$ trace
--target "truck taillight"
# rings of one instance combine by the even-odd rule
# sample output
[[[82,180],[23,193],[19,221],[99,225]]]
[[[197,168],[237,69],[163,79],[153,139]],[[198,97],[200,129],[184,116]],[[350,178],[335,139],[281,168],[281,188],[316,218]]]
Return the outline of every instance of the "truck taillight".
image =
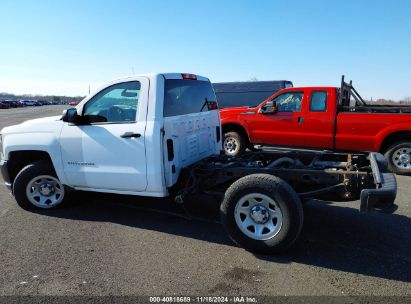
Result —
[[[214,110],[218,109],[218,105],[217,102],[213,101],[209,101],[211,102],[208,102],[208,109],[210,110]]]
[[[197,80],[197,76],[193,74],[183,73],[181,74],[183,79],[193,80]]]

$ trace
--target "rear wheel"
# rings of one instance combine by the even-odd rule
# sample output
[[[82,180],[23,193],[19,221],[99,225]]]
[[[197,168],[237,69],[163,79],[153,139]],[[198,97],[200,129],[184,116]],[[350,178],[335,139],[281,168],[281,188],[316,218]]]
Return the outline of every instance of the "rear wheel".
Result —
[[[22,208],[27,210],[36,209],[52,209],[61,206],[67,202],[67,192],[57,177],[52,166],[48,162],[40,161],[42,162],[37,162],[24,167],[16,177],[13,186],[13,191],[16,201]]]
[[[411,174],[411,141],[401,141],[393,144],[389,148],[384,155],[388,161],[389,169],[396,174],[407,175]]]
[[[231,131],[224,134],[224,144],[223,142],[225,154],[229,156],[235,156],[243,154],[245,152],[247,145],[247,141],[242,134],[234,131]]]
[[[266,174],[254,174],[242,178],[233,183],[227,190],[220,208],[222,221],[227,232],[234,242],[248,250],[255,252],[268,254],[282,251],[292,245],[295,241],[300,233],[303,222],[303,210],[301,202],[295,191],[284,181],[277,177]]]

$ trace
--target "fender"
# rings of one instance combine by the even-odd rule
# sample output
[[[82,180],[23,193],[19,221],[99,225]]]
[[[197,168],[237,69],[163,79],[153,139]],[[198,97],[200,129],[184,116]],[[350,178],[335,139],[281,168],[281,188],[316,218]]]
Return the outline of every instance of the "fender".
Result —
[[[17,151],[33,151],[46,152],[50,157],[53,166],[60,181],[64,184],[66,184],[65,176],[63,173],[63,169],[60,148],[57,138],[50,134],[44,133],[36,133],[31,135],[29,139],[23,134],[15,134],[12,136],[5,137],[5,159],[9,158],[10,153]],[[25,141],[23,145],[21,142],[21,139]]]
[[[230,124],[235,125],[242,127],[245,131],[248,138],[250,142],[254,142],[252,140],[252,131],[249,126],[242,118],[243,114],[241,113],[245,112],[250,111],[250,108],[246,107],[240,107],[236,108],[232,108],[226,109],[220,111],[221,123],[223,130],[226,125]]]
[[[67,184],[63,170],[61,152],[61,147],[59,141],[60,134],[64,123],[60,120],[60,116],[55,117],[49,117],[40,119],[30,120],[18,125],[7,127],[2,130],[3,140],[3,144],[5,155],[5,160],[9,159],[10,153],[17,151],[39,151],[48,153],[51,159],[58,178],[63,184]]]
[[[395,133],[407,131],[411,131],[411,124],[409,123],[397,123],[399,124],[390,125],[386,127],[381,130],[376,134],[375,139],[374,145],[375,151],[380,151],[382,144],[387,137]]]
[[[225,126],[229,124],[232,125],[236,125],[240,127],[245,130],[245,132],[249,141],[252,142],[252,137],[249,135],[252,135],[251,131],[248,125],[244,122],[234,119],[226,119],[223,121],[221,121],[222,128],[224,129]]]

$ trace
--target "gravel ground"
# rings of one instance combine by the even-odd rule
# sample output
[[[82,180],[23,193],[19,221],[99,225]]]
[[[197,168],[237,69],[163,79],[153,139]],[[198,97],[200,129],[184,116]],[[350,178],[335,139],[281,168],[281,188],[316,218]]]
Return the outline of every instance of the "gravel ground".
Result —
[[[0,295],[182,295],[357,295],[406,295],[411,296],[411,196],[410,177],[398,176],[399,192],[396,203],[400,207],[393,215],[379,213],[364,215],[358,214],[359,201],[347,203],[309,201],[305,207],[305,219],[303,231],[295,246],[281,256],[267,256],[255,255],[235,246],[227,237],[218,221],[218,202],[192,199],[188,207],[189,218],[182,208],[166,200],[85,193],[78,193],[74,199],[77,203],[65,209],[43,212],[28,212],[19,208],[4,186],[0,186]],[[47,106],[43,107],[0,110],[0,128],[32,118],[59,114],[66,106]]]

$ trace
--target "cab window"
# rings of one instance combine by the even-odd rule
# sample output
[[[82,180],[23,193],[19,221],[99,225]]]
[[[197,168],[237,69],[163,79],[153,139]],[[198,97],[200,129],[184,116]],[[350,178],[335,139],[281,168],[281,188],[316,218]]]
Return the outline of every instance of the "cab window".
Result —
[[[274,101],[278,112],[300,112],[301,110],[301,106],[303,97],[303,93],[301,92],[289,92],[280,95],[276,97],[273,101]]]
[[[311,93],[310,108],[310,112],[325,112],[327,108],[327,92],[325,91],[315,91]]]
[[[167,79],[165,82],[164,101],[164,107],[163,111],[164,117],[169,117],[189,114],[217,109],[216,97],[213,90],[211,83],[207,81],[171,79]]]
[[[140,82],[136,81],[126,82],[113,85],[103,90],[96,95],[85,104],[83,112],[83,117],[91,123],[120,123],[135,122],[136,118],[141,86]]]

